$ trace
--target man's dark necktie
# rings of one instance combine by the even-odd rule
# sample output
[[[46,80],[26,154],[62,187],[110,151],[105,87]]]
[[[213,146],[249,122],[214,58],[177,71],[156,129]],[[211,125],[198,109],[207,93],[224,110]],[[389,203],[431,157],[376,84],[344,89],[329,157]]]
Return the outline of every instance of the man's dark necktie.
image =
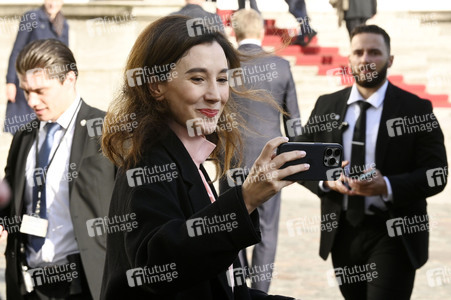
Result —
[[[43,219],[47,219],[46,212],[46,174],[49,162],[49,158],[51,149],[53,144],[55,134],[61,127],[58,123],[54,122],[55,123],[47,123],[45,126],[47,132],[45,140],[38,154],[37,168],[41,174],[44,174],[44,179],[39,186],[37,183],[39,181],[34,177],[33,196],[33,205],[32,209],[39,217]],[[30,235],[30,241],[31,245],[36,252],[40,250],[46,239],[38,236]],[[41,195],[40,203],[38,203],[38,195],[39,191]],[[36,169],[34,176],[37,176],[38,173]]]
[[[356,122],[353,134],[351,156],[351,173],[350,175],[354,177],[362,174],[365,167],[365,148],[366,126],[366,113],[371,104],[365,101],[359,100],[358,104],[360,108],[360,114]],[[349,196],[348,199],[347,220],[351,225],[356,226],[363,221],[364,215],[364,196]]]

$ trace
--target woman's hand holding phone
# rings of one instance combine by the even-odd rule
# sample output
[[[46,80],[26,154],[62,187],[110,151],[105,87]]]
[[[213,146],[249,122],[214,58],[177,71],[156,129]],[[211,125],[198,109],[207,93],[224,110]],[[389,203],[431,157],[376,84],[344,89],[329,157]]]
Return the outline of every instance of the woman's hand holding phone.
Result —
[[[310,164],[300,164],[287,167],[283,169],[278,169],[287,162],[302,158],[306,156],[305,151],[293,151],[282,153],[276,156],[275,153],[278,146],[289,141],[284,137],[278,137],[269,141],[264,147],[260,155],[257,159],[252,167],[248,176],[242,186],[243,199],[250,215],[256,208],[268,200],[283,188],[295,182],[293,181],[287,181],[282,179],[293,174],[309,170]]]

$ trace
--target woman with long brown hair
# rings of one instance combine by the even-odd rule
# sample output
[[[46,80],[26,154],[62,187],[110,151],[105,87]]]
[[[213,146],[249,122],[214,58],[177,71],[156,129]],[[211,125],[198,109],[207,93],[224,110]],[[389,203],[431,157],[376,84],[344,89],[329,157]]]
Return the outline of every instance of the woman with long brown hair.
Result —
[[[309,165],[298,165],[279,170],[284,163],[305,156],[304,152],[294,151],[275,156],[276,147],[288,139],[281,137],[269,141],[244,182],[218,197],[202,164],[208,157],[216,163],[219,176],[231,167],[231,158],[240,151],[239,124],[231,96],[232,91],[251,98],[258,98],[259,94],[251,91],[234,91],[228,77],[238,82],[240,60],[237,52],[221,33],[210,31],[203,24],[182,16],[169,16],[153,22],[139,36],[129,55],[122,90],[112,105],[104,121],[102,145],[104,153],[120,168],[110,207],[109,224],[110,228],[107,240],[107,254],[101,299],[262,299],[267,297],[266,293],[247,288],[237,255],[240,250],[260,241],[259,218],[256,208],[284,187],[292,183],[281,178],[308,169]],[[224,157],[220,165],[218,157]],[[280,296],[271,299],[287,299]],[[223,164],[223,170],[218,169]]]

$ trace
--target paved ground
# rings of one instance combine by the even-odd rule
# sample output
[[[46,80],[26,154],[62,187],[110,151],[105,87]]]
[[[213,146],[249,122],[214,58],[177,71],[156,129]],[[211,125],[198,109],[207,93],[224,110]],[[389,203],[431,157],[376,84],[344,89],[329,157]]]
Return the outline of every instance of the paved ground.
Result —
[[[331,269],[331,262],[322,260],[318,255],[319,241],[319,232],[313,228],[319,228],[319,223],[313,223],[312,232],[304,232],[299,235],[290,236],[289,221],[294,218],[315,218],[319,216],[319,199],[301,186],[294,185],[285,189],[282,196],[282,206],[279,239],[279,246],[276,259],[276,268],[278,275],[273,281],[270,293],[289,295],[304,299],[342,299],[337,287],[330,287],[326,277],[327,271]],[[71,20],[71,44],[78,61],[80,70],[79,87],[87,102],[99,108],[106,109],[116,89],[125,58],[137,34],[146,23],[134,24],[130,27],[114,27],[112,32],[91,35],[86,32],[86,21]],[[426,32],[435,38],[427,42],[428,47],[423,47],[423,41],[426,37],[422,34],[422,39],[415,38],[418,27],[411,30],[401,31],[397,25],[392,30],[399,29],[395,34],[398,41],[394,46],[399,59],[395,61],[396,73],[401,73],[414,82],[427,82],[427,71],[433,68],[443,68],[451,63],[449,35],[451,27],[449,23],[434,24],[433,30]],[[451,291],[450,273],[445,284],[433,287],[428,284],[427,271],[436,268],[451,268],[451,235],[447,234],[451,224],[451,207],[449,203],[451,196],[451,184],[442,193],[429,199],[429,212],[437,225],[432,228],[430,243],[430,257],[428,263],[418,271],[412,299],[450,299]],[[297,87],[302,118],[306,120],[318,95],[339,88],[327,86],[328,78],[313,76],[317,72],[310,67],[293,67]],[[324,21],[316,26],[325,45],[338,46],[345,51],[347,45],[345,28],[336,29],[334,16],[329,14]],[[445,133],[448,155],[451,148],[451,109],[434,109]],[[5,63],[14,39],[13,35],[0,35],[0,43],[9,46],[0,48],[0,78],[4,78]],[[0,134],[0,176],[2,177],[11,138],[9,135]],[[440,84],[429,84],[427,89],[440,88],[437,92],[451,91],[451,85],[449,68],[445,68]],[[0,295],[4,296],[4,257],[0,255]],[[0,115],[4,116],[4,84],[0,81]],[[398,20],[392,17],[379,22],[388,26]],[[313,15],[312,20],[321,20],[323,15]],[[409,22],[407,26],[413,26],[409,19],[404,19]],[[5,245],[0,245],[1,252]],[[91,51],[85,51],[88,46]],[[439,276],[432,278],[438,280]]]

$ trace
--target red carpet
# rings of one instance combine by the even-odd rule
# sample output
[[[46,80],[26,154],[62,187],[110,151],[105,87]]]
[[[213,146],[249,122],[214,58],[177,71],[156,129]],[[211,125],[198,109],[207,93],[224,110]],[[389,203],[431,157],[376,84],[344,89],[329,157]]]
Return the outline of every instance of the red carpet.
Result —
[[[263,45],[275,47],[277,55],[284,56],[296,56],[296,65],[314,66],[318,66],[318,75],[327,76],[338,76],[334,82],[340,82],[344,86],[348,86],[353,84],[354,78],[346,73],[346,69],[348,64],[348,58],[340,55],[338,47],[322,47],[318,45],[318,38],[314,37],[309,45],[305,47],[294,45],[285,46],[295,33],[295,29],[281,29],[275,27],[275,20],[265,20],[265,24],[266,30]],[[392,83],[408,91],[417,95],[422,98],[430,100],[434,107],[451,107],[447,94],[430,94],[426,92],[426,86],[421,84],[406,84],[402,75],[392,75],[387,77]],[[218,15],[220,15],[225,25],[230,27],[230,18],[234,11],[230,10],[217,10]]]
[[[271,46],[275,47],[277,55],[284,56],[296,56],[296,65],[314,66],[318,66],[318,75],[329,76],[338,76],[337,81],[341,81],[342,86],[348,86],[353,84],[354,78],[347,73],[346,70],[348,63],[348,58],[340,55],[337,47],[320,47],[316,36],[307,47],[303,47],[295,45],[284,46],[284,41],[290,39],[288,30],[268,27],[267,26],[263,46]],[[402,75],[392,75],[387,77],[391,82],[399,87],[417,95],[422,98],[430,100],[434,107],[451,107],[447,94],[430,94],[426,92],[426,86],[421,84],[406,84]],[[274,24],[273,20],[265,23]]]

